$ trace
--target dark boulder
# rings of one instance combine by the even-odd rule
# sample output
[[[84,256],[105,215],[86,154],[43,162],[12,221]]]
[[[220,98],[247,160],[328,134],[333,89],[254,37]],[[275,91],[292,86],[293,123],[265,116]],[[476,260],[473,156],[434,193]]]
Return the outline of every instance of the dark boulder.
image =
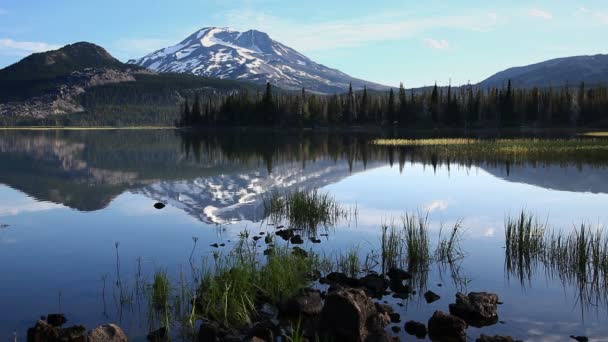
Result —
[[[118,326],[114,324],[108,324],[99,326],[88,333],[88,342],[127,342],[128,338],[124,331]]]
[[[370,296],[379,298],[383,296],[386,292],[389,286],[388,280],[381,275],[371,273],[359,279],[360,285],[365,288]]]
[[[390,305],[386,304],[378,303],[376,301],[375,305],[376,311],[380,313],[384,313],[389,315],[393,313],[394,311],[392,307]]]
[[[424,297],[427,303],[429,304],[434,302],[440,299],[441,297],[437,294],[430,290],[425,293],[424,292]]]
[[[34,327],[28,329],[27,334],[27,342],[34,342],[60,341],[71,342],[86,342],[86,337],[85,335],[86,329],[83,325],[77,325],[65,328],[61,328],[52,325],[47,321],[43,320],[39,320]],[[53,317],[52,320],[58,317]]]
[[[46,319],[47,323],[54,327],[61,327],[65,322],[66,324],[67,320],[64,314],[48,314]]]
[[[278,336],[279,332],[277,327],[272,322],[268,321],[262,321],[254,324],[249,330],[246,336],[246,340],[254,341],[258,340],[259,341],[268,341],[270,342],[275,341],[275,336]]]
[[[293,247],[292,250],[293,255],[304,258],[307,258],[308,256],[308,252],[301,248],[296,246],[297,247]]]
[[[323,306],[323,302],[319,290],[305,289],[299,294],[291,298],[279,306],[279,313],[284,316],[297,318],[303,316],[313,316],[321,313]]]
[[[414,321],[409,321],[405,323],[404,330],[410,335],[416,336],[419,339],[423,339],[427,336],[427,331],[426,326],[422,323]]]
[[[220,329],[218,324],[214,322],[203,322],[199,328],[198,339],[199,342],[214,342],[220,340]]]
[[[291,239],[294,235],[294,230],[292,229],[284,229],[280,230],[277,230],[274,234],[280,237],[284,240],[286,241]]]
[[[342,287],[360,287],[361,285],[358,279],[350,277],[343,273],[339,272],[331,272],[323,279],[322,283],[333,285],[339,285]]]
[[[469,324],[476,327],[482,327],[492,325],[498,322],[497,308],[498,298],[497,294],[482,292],[472,292],[467,295],[460,293],[456,293],[456,303],[449,305],[449,310],[451,314],[459,317],[466,321]]]
[[[301,235],[298,234],[290,238],[290,242],[293,244],[303,244],[304,242],[304,241],[301,236]]]
[[[367,325],[368,319],[377,313],[374,304],[368,297],[363,289],[348,288],[328,294],[321,313],[319,325],[322,340],[325,339],[348,342],[352,341],[357,342],[364,341],[368,334]]]
[[[428,322],[428,332],[429,336],[432,341],[453,342],[466,342],[466,331],[467,325],[465,321],[460,318],[453,315],[449,315],[441,311],[435,311],[435,312]]]
[[[517,342],[519,341],[515,340],[510,336],[498,336],[500,335],[490,336],[482,334],[481,334],[479,338],[476,339],[476,342]]]
[[[394,313],[390,313],[389,315],[391,323],[399,323],[401,322],[400,315],[399,313],[393,312]]]
[[[398,268],[392,267],[387,271],[387,276],[392,280],[399,280],[399,281],[411,279],[412,277],[410,273],[404,270]]]
[[[164,327],[162,327],[158,329],[150,332],[147,336],[147,340],[151,342],[166,342],[170,341],[169,335],[167,329]]]

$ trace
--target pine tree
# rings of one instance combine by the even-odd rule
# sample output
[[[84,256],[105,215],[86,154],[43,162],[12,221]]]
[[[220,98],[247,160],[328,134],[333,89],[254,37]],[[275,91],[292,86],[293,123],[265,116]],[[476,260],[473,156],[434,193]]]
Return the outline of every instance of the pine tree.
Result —
[[[200,98],[199,94],[196,94],[192,108],[191,115],[191,124],[194,125],[198,125],[202,123],[201,107],[200,102]]]
[[[367,88],[368,87],[364,86],[363,93],[361,100],[360,111],[361,120],[365,122],[368,122],[372,120],[370,120],[369,107],[369,98]]]
[[[403,83],[400,83],[399,92],[399,120],[401,124],[405,124],[409,123],[406,92]]]
[[[439,97],[437,84],[435,83],[434,87],[431,94],[430,113],[432,122],[435,124],[439,123]]]
[[[395,115],[395,98],[393,89],[391,88],[389,92],[388,105],[387,110],[387,114],[388,124],[391,125],[395,124],[396,120]]]
[[[182,116],[181,123],[182,126],[189,126],[192,124],[190,106],[189,108],[188,100],[187,96],[185,100]]]

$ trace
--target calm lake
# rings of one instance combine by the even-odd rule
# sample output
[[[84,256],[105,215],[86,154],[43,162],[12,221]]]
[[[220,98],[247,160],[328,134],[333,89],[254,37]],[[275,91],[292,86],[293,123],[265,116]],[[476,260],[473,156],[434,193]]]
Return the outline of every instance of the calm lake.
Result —
[[[403,301],[389,298],[404,319],[426,322],[435,310],[447,310],[457,291],[485,291],[497,293],[504,304],[499,306],[499,323],[488,327],[467,329],[471,340],[483,333],[506,335],[529,341],[564,341],[571,335],[586,335],[596,341],[608,341],[608,289],[589,292],[583,285],[536,265],[524,271],[505,267],[505,218],[526,209],[556,229],[571,231],[583,222],[601,226],[608,221],[608,156],[603,160],[545,157],[511,160],[507,158],[449,158],[412,149],[371,145],[370,140],[376,136],[363,134],[295,133],[228,131],[196,136],[171,130],[126,131],[0,131],[0,340],[25,339],[26,331],[42,315],[63,311],[71,323],[91,327],[115,321],[135,340],[144,340],[150,326],[146,305],[137,300],[137,281],[148,281],[156,270],[165,270],[176,282],[194,266],[213,259],[213,253],[228,253],[242,231],[273,231],[266,220],[263,197],[273,191],[318,190],[332,194],[340,204],[356,209],[356,216],[328,229],[318,245],[307,240],[302,247],[330,255],[354,247],[363,258],[381,245],[382,223],[398,222],[406,213],[428,213],[431,224],[431,239],[436,240],[441,226],[450,227],[460,219],[464,228],[461,244],[466,256],[453,268],[432,263],[424,286],[442,297],[430,305],[419,295]],[[157,211],[153,205],[160,201],[168,206]],[[130,293],[131,300],[122,300],[122,292]],[[218,249],[209,245],[226,244]]]

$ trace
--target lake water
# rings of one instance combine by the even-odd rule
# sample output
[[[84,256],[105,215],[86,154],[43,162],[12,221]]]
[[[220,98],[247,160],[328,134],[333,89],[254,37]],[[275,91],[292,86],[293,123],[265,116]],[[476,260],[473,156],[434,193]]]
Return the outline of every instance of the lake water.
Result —
[[[25,339],[26,331],[40,315],[63,311],[71,323],[92,327],[113,321],[121,325],[133,339],[144,339],[148,328],[146,307],[135,303],[121,304],[116,283],[119,275],[127,285],[130,279],[149,279],[155,270],[166,270],[173,279],[190,267],[190,261],[200,262],[219,250],[208,245],[226,243],[220,250],[228,251],[244,228],[254,232],[272,230],[264,224],[263,195],[275,190],[286,191],[320,189],[333,195],[340,204],[357,208],[357,219],[337,225],[320,244],[304,243],[304,247],[328,254],[356,246],[361,256],[380,246],[381,224],[398,219],[407,212],[428,212],[433,240],[442,224],[448,226],[461,219],[466,229],[461,244],[467,255],[458,265],[458,282],[444,266],[432,265],[425,283],[443,298],[429,305],[417,296],[398,309],[404,322],[411,319],[426,322],[435,310],[445,310],[457,291],[495,291],[504,304],[499,307],[500,323],[483,329],[469,328],[469,336],[473,341],[480,333],[505,334],[529,341],[564,341],[571,335],[586,335],[597,341],[608,341],[608,307],[605,295],[586,296],[577,285],[559,278],[539,267],[533,269],[529,278],[522,279],[505,268],[504,218],[525,208],[558,229],[570,230],[582,222],[608,223],[608,163],[573,160],[446,160],[438,156],[419,155],[410,150],[369,145],[369,135],[248,133],[244,131],[230,131],[194,137],[170,130],[126,131],[0,131],[0,224],[9,225],[0,229],[0,340]],[[158,200],[168,205],[160,211],[152,207]],[[193,237],[199,238],[194,251]]]

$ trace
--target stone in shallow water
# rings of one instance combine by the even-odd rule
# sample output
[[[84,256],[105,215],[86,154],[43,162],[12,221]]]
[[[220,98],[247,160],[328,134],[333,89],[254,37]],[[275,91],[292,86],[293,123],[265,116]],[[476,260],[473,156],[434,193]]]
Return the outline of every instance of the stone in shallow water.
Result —
[[[414,321],[409,321],[405,323],[404,328],[406,332],[410,335],[416,336],[419,339],[423,339],[427,336],[427,331],[426,326],[422,323]]]
[[[320,316],[320,323],[321,337],[326,337],[338,341],[363,341],[367,335],[366,323],[371,316],[377,313],[374,304],[368,297],[363,289],[349,288],[330,293],[327,297]]]
[[[429,336],[433,341],[452,342],[466,342],[466,333],[467,323],[459,317],[447,314],[441,311],[435,311],[435,312],[428,322],[428,330]]]
[[[441,297],[437,294],[429,290],[424,295],[424,297],[427,303],[429,304],[434,302],[440,299]]]
[[[449,305],[449,310],[451,314],[459,317],[466,321],[469,324],[476,327],[482,327],[492,325],[498,322],[497,308],[498,298],[496,294],[484,292],[472,292],[467,295],[460,293],[456,293],[456,303]]]
[[[89,332],[88,337],[89,342],[127,342],[128,338],[122,329],[118,326],[114,324],[106,324],[98,327]]]
[[[47,323],[55,327],[59,327],[63,325],[63,324],[67,322],[67,320],[64,314],[48,314],[46,319]]]
[[[304,242],[304,241],[300,235],[296,235],[292,237],[291,236],[290,242],[293,244],[303,244]]]
[[[299,294],[291,298],[284,303],[280,305],[280,313],[285,316],[290,317],[299,317],[302,315],[313,316],[321,313],[323,306],[323,302],[321,296],[320,291],[316,290],[306,289]]]
[[[384,295],[389,286],[388,280],[384,278],[384,276],[372,273],[370,273],[359,279],[359,283],[366,289],[370,296],[375,297],[380,297]]]
[[[476,339],[476,342],[520,342],[522,341],[515,340],[510,336],[498,336],[500,335],[491,336],[483,334],[481,334],[479,338]]]

